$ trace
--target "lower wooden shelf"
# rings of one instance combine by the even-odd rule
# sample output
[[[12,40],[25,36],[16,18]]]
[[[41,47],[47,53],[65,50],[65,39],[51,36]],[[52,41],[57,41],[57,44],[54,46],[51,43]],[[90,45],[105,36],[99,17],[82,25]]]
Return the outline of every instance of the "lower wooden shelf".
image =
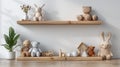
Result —
[[[54,56],[52,57],[19,57],[15,59],[18,61],[100,61],[104,59],[101,57],[62,57]]]

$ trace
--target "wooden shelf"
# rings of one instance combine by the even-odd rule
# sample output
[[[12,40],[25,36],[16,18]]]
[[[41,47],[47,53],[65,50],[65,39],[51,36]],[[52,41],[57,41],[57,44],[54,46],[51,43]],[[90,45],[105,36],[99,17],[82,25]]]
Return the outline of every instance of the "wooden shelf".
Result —
[[[99,25],[103,22],[99,21],[17,21],[18,24],[23,25]]]
[[[15,59],[18,61],[99,61],[103,60],[102,57],[62,57],[55,56],[51,57],[19,57]]]

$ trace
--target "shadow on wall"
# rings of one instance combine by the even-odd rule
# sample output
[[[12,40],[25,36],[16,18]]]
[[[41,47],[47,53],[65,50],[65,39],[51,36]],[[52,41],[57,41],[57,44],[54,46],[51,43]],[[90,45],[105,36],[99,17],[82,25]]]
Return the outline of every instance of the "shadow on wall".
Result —
[[[44,15],[45,20],[59,20],[58,13],[59,12],[55,11],[48,12],[46,9],[45,13],[45,17]]]
[[[13,1],[19,4],[25,4],[27,3],[21,0],[15,0]]]
[[[1,12],[3,17],[4,16],[7,18],[9,18],[9,20],[5,20],[5,18],[3,18],[5,22],[1,22],[4,23],[11,25],[10,26],[14,26],[15,27],[16,26],[15,23],[18,18],[18,17],[15,16],[17,15],[12,15],[11,11],[12,12],[13,11],[6,9],[5,9],[3,13],[3,11]],[[6,28],[10,27],[7,25],[4,27]]]

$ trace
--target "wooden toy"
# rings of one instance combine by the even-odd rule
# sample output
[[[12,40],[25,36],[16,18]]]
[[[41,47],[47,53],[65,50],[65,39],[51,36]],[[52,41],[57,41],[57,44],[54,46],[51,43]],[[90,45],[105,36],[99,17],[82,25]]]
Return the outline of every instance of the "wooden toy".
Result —
[[[40,7],[39,7],[35,4],[36,9],[35,7],[35,13],[33,19],[35,21],[43,21],[44,20],[43,17],[42,12],[42,8],[46,5],[44,4]]]
[[[88,56],[95,56],[95,52],[94,51],[95,47],[93,46],[88,46],[87,52],[88,54]]]
[[[100,46],[100,48],[98,52],[98,56],[100,56],[104,58],[105,59],[109,59],[107,60],[111,59],[111,58],[113,55],[111,51],[111,45],[110,41],[111,37],[111,33],[107,33],[107,37],[106,38],[103,31],[101,34],[101,38],[102,40],[99,46]]]
[[[32,48],[30,48],[29,52],[30,52],[32,57],[39,57],[40,56],[42,51],[41,50],[38,46],[40,43],[36,41],[32,41],[34,42],[31,42],[32,46]]]
[[[90,13],[91,11],[91,7],[89,6],[83,6],[83,15],[81,15],[77,16],[78,21],[93,21],[91,20],[95,21],[98,20],[98,17],[95,15],[92,16]]]
[[[21,50],[21,56],[24,57],[29,57],[30,55],[29,51],[30,47],[31,44],[29,40],[25,40],[23,43],[23,46]]]
[[[43,51],[42,54],[42,56],[48,56],[46,57],[54,56],[54,52],[52,51]]]
[[[88,57],[87,51],[83,51],[81,55],[81,57]]]
[[[60,48],[59,53],[59,57],[65,57],[65,52],[63,52]]]
[[[88,49],[87,45],[85,45],[82,41],[81,43],[78,47],[77,50],[78,48],[78,53],[82,56],[87,56],[87,47]],[[82,55],[83,54],[85,55]]]

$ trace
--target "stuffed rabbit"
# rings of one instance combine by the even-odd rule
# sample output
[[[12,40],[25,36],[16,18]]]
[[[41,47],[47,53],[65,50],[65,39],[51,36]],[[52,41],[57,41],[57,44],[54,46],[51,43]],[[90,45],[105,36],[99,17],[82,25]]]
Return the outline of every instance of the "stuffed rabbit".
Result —
[[[42,12],[42,8],[43,8],[45,4],[44,4],[40,7],[39,7],[35,4],[36,9],[35,7],[35,13],[33,19],[35,21],[40,21],[44,20],[43,17]]]
[[[101,41],[100,48],[98,54],[98,56],[100,56],[108,60],[111,59],[111,58],[113,55],[110,49],[111,49],[111,42],[110,44],[111,33],[108,33],[106,38],[103,31],[101,34],[102,43]]]

